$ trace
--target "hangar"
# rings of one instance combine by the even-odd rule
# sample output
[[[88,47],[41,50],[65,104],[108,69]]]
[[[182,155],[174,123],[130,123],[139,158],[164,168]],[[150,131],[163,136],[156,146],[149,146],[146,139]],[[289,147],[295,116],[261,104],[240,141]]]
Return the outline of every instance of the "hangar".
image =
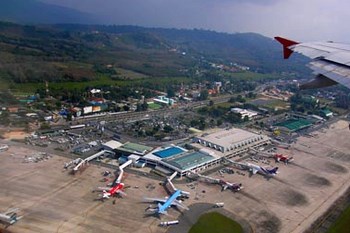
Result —
[[[251,148],[259,147],[260,146],[270,144],[270,140],[267,136],[255,133],[241,129],[237,128],[232,128],[228,129],[224,129],[210,134],[204,134],[201,136],[193,138],[193,146],[198,148],[195,144],[200,145],[199,148],[208,148],[212,149],[218,152],[221,156],[230,157],[247,151]]]

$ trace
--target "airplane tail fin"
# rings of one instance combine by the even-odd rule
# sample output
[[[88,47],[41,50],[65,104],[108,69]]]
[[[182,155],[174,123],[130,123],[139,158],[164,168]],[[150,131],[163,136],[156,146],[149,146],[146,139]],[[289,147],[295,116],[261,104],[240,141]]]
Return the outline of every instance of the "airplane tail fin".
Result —
[[[283,49],[284,59],[288,59],[293,52],[292,50],[287,47],[294,45],[299,44],[299,43],[285,38],[279,37],[275,37],[276,40],[283,45]]]
[[[277,174],[278,167],[276,167],[270,170],[269,171],[270,174]]]

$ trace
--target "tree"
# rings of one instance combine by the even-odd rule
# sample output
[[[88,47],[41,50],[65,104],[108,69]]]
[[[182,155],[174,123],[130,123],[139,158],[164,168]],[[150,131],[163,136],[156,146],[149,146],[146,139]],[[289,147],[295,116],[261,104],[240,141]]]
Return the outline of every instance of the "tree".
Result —
[[[148,105],[146,101],[145,100],[141,106],[142,110],[143,111],[147,111],[148,109]]]
[[[248,116],[244,116],[243,120],[244,122],[248,122],[249,121],[249,117]]]
[[[217,126],[221,126],[223,123],[222,119],[218,119],[217,122]]]
[[[130,109],[130,107],[126,105],[124,105],[123,108],[124,111],[129,111]]]
[[[200,92],[200,96],[199,99],[202,100],[207,100],[209,95],[208,90],[203,90]]]
[[[173,128],[169,125],[165,125],[163,129],[165,133],[169,133],[173,131]]]
[[[175,97],[175,92],[173,88],[172,87],[168,87],[167,92],[167,97],[170,98]]]

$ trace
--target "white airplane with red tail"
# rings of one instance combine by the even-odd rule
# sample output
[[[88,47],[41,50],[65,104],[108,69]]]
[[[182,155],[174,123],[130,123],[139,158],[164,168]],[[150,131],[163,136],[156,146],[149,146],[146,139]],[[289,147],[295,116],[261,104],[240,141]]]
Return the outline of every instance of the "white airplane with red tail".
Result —
[[[99,187],[100,191],[101,189],[103,193],[98,196],[101,196],[102,201],[103,199],[107,199],[114,196],[118,194],[121,196],[125,196],[128,195],[121,190],[124,188],[124,183],[121,182],[121,181],[123,177],[124,171],[123,169],[127,166],[131,164],[133,162],[130,160],[128,161],[119,167],[120,172],[118,177],[116,180],[116,181],[111,188],[103,187]]]
[[[116,194],[123,196],[127,196],[127,194],[121,190],[124,188],[124,183],[118,183],[107,191],[106,189],[103,189],[103,194],[99,195],[103,198],[101,199],[107,199],[111,197],[118,195]]]

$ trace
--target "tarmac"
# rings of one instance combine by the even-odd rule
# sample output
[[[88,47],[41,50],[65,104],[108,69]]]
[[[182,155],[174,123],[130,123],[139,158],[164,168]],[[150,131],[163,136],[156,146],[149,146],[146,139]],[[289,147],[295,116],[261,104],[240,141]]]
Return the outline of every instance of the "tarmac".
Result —
[[[98,200],[98,193],[92,191],[99,186],[106,186],[106,182],[101,182],[103,171],[110,169],[95,165],[91,165],[81,174],[72,175],[62,167],[69,159],[65,157],[54,155],[50,158],[36,163],[24,163],[25,156],[37,153],[36,149],[31,149],[27,146],[11,142],[9,150],[4,152],[0,152],[0,211],[15,207],[21,209],[19,214],[24,216],[15,225],[8,226],[0,225],[0,231],[4,229],[11,232],[187,232],[190,226],[200,214],[209,211],[219,211],[245,224],[246,232],[291,232],[296,233],[303,232],[337,200],[347,189],[350,185],[350,151],[348,123],[342,120],[333,124],[328,128],[313,132],[314,137],[299,137],[296,143],[288,150],[280,149],[276,152],[295,157],[294,161],[288,165],[270,160],[270,165],[259,163],[265,167],[279,166],[279,173],[275,178],[267,179],[260,175],[250,176],[248,172],[235,169],[235,174],[225,174],[221,176],[216,172],[208,175],[220,178],[226,181],[242,183],[244,187],[242,191],[235,193],[229,190],[221,192],[221,186],[195,181],[188,183],[182,182],[174,184],[179,188],[191,192],[191,197],[183,203],[191,207],[190,211],[181,211],[174,209],[169,209],[169,216],[158,217],[145,215],[145,210],[150,204],[142,202],[143,197],[164,197],[168,195],[159,181],[132,173],[128,173],[124,179],[126,198],[115,198],[115,204],[109,199],[103,202]],[[179,219],[181,224],[168,227],[158,227],[159,221],[168,221]],[[215,202],[225,202],[224,208],[211,209]],[[1,144],[8,144],[3,139]],[[191,189],[187,184],[193,184]]]

